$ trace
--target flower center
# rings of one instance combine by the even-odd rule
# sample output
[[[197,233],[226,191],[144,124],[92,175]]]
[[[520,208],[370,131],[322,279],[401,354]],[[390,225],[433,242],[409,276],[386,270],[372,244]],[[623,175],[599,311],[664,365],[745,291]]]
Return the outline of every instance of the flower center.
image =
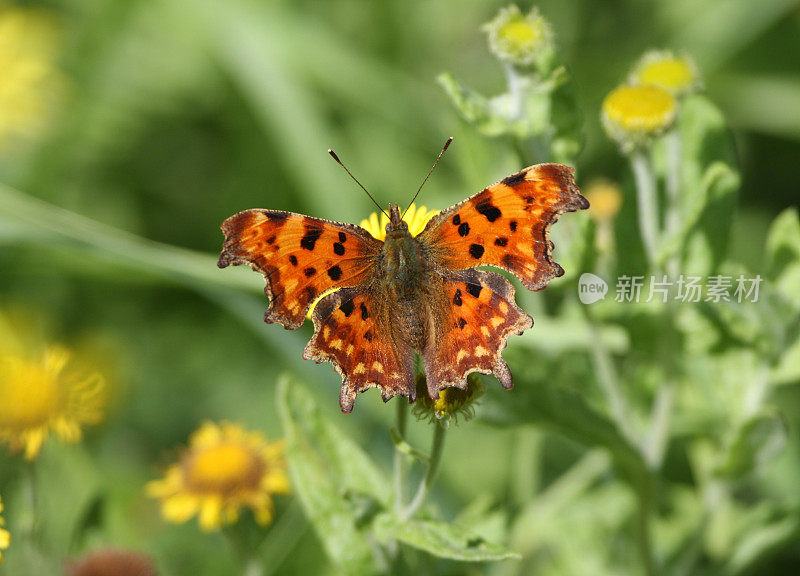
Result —
[[[603,110],[610,120],[627,130],[637,130],[650,131],[659,129],[667,125],[671,121],[676,109],[675,99],[670,93],[660,88],[652,86],[621,86],[608,95],[603,104]]]
[[[0,359],[0,427],[22,430],[47,424],[53,414],[57,413],[62,399],[57,375],[42,365],[31,363],[17,357],[5,357]]]
[[[502,28],[499,35],[504,39],[518,47],[526,46],[527,47],[534,45],[540,39],[539,30],[523,19],[510,22]]]
[[[184,470],[187,484],[190,488],[202,492],[229,493],[245,489],[257,489],[265,465],[259,456],[245,446],[230,441],[195,452],[192,452],[184,463]]]
[[[670,58],[654,62],[644,67],[639,74],[640,81],[644,84],[652,84],[666,88],[675,90],[684,88],[692,82],[693,78],[693,73],[689,66],[685,61],[674,58]]]

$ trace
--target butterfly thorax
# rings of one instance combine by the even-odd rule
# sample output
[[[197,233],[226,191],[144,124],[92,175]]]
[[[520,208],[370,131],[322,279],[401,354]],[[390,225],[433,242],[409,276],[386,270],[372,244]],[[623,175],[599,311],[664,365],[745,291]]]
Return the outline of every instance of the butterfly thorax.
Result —
[[[418,350],[424,347],[426,331],[429,315],[428,304],[430,300],[427,296],[430,285],[431,266],[422,244],[410,234],[407,224],[401,219],[397,206],[391,205],[390,210],[390,221],[386,228],[386,236],[376,269],[376,280],[386,305],[392,308],[392,317],[395,321],[394,327],[403,340]]]

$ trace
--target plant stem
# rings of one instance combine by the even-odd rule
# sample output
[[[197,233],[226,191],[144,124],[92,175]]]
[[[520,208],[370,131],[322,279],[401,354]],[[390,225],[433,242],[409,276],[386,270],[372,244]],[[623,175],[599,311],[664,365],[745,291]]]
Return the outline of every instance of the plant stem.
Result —
[[[669,427],[674,395],[674,386],[670,383],[665,383],[659,390],[655,400],[651,415],[651,428],[642,447],[642,453],[650,469],[657,470],[662,464],[669,436]]]
[[[605,346],[593,319],[587,315],[586,321],[592,337],[592,344],[591,349],[592,359],[599,384],[605,395],[610,407],[614,420],[624,437],[634,445],[637,445],[637,436],[630,422],[628,417],[631,412],[622,392],[614,365],[609,353]]]
[[[656,184],[654,172],[649,157],[640,150],[634,150],[630,156],[630,160],[636,183],[638,211],[640,231],[650,269],[655,271],[657,263],[657,247],[659,232],[656,191]]]
[[[396,444],[394,455],[394,481],[395,503],[395,510],[397,514],[401,513],[405,504],[407,476],[408,455],[404,454]],[[397,404],[396,415],[396,430],[401,439],[405,439],[407,424],[407,404],[400,398],[396,399]]]
[[[681,227],[680,190],[682,177],[682,144],[678,128],[673,128],[664,137],[666,157],[666,198],[665,235],[673,242]],[[667,272],[671,277],[678,276],[678,263],[677,254],[672,254],[667,262]]]
[[[646,576],[656,576],[658,572],[652,546],[652,534],[650,528],[650,518],[651,508],[649,496],[639,492],[639,505],[637,509],[637,540],[640,556]]]
[[[400,515],[401,520],[405,521],[412,517],[421,507],[436,478],[439,468],[443,451],[444,441],[448,428],[440,424],[435,424],[430,457],[426,473],[413,499]]]
[[[39,517],[38,510],[39,506],[37,492],[37,486],[35,465],[35,461],[26,461],[24,464],[25,473],[23,479],[23,487],[25,498],[28,508],[23,515],[20,521],[20,533],[25,537],[36,547],[38,546],[37,540],[38,524]]]
[[[506,64],[505,71],[507,80],[508,92],[511,97],[511,109],[510,118],[513,120],[520,120],[524,118],[525,112],[525,88],[523,79],[512,64]]]

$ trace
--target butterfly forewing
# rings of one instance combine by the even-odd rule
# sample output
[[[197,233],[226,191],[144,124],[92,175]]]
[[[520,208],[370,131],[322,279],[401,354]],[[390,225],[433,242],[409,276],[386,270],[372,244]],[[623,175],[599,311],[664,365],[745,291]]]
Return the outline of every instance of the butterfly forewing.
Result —
[[[563,274],[563,269],[551,259],[552,246],[547,231],[561,213],[588,208],[588,202],[580,195],[573,178],[574,169],[560,164],[540,164],[529,167],[498,182],[468,199],[441,212],[431,220],[418,238],[428,247],[434,261],[444,269],[461,270],[483,265],[497,266],[516,275],[528,289],[537,290],[544,288],[550,280]]]
[[[288,212],[255,209],[238,213],[224,221],[221,227],[226,237],[218,264],[221,269],[229,265],[247,264],[264,275],[267,285],[265,291],[271,303],[264,318],[268,322],[280,322],[285,328],[295,329],[302,325],[311,303],[327,290],[360,285],[369,276],[382,243],[358,226],[319,219]]]

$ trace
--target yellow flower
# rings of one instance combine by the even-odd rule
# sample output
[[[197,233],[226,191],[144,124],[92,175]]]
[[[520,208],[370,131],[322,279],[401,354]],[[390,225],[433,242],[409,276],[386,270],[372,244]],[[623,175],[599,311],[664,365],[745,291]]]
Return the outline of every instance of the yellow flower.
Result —
[[[60,346],[49,347],[38,361],[32,361],[16,355],[0,354],[0,441],[9,444],[12,451],[24,450],[26,459],[34,459],[38,454],[44,442],[52,431],[63,440],[72,443],[79,441],[82,435],[81,426],[99,423],[102,419],[107,398],[105,379],[98,373],[85,374],[68,368],[71,356],[68,350]]]
[[[218,424],[206,422],[190,437],[189,446],[178,463],[170,466],[164,479],[150,482],[146,488],[148,496],[161,499],[162,516],[169,522],[182,523],[198,514],[201,529],[208,531],[237,522],[241,507],[250,507],[258,524],[267,525],[272,521],[273,511],[272,494],[287,494],[290,489],[286,468],[284,442],[269,442],[259,432],[248,432],[239,425],[226,422]]]
[[[102,549],[86,555],[76,560],[67,562],[65,576],[101,576],[105,575],[122,576],[156,576],[157,572],[150,558],[140,553],[125,550],[109,549]]]
[[[5,520],[0,515],[0,563],[2,563],[2,550],[7,549],[10,543],[10,535],[8,531],[2,528],[5,524]],[[0,513],[2,513],[3,509],[2,499],[0,499]]]
[[[630,83],[656,86],[665,90],[676,96],[681,96],[696,91],[701,88],[702,84],[698,70],[692,58],[687,55],[676,55],[668,51],[651,51],[642,56],[630,76]]]
[[[623,85],[615,89],[607,95],[602,104],[602,123],[609,136],[620,144],[626,150],[646,142],[648,138],[659,134],[672,125],[677,112],[677,102],[670,92],[656,86],[632,85]]]
[[[508,62],[516,65],[526,66],[537,62],[541,65],[547,64],[553,53],[553,35],[548,23],[539,13],[535,7],[525,16],[515,4],[501,10],[495,18],[483,27],[488,34],[490,51],[502,61]]]
[[[437,211],[429,211],[425,205],[417,207],[412,202],[402,219],[407,223],[411,235],[415,236],[422,232],[430,219],[439,212]],[[386,226],[389,222],[388,217],[382,212],[379,218],[377,213],[373,212],[368,218],[361,221],[360,226],[366,230],[375,238],[379,240],[385,240],[386,232]]]
[[[16,137],[33,135],[43,128],[63,87],[63,78],[54,65],[58,36],[54,21],[41,9],[15,8],[0,9],[0,68],[2,75],[0,86],[0,148]]]
[[[442,389],[439,393],[439,398],[435,400],[428,395],[426,380],[424,375],[418,375],[416,385],[418,399],[414,406],[413,413],[419,420],[440,421],[447,427],[452,419],[456,424],[459,416],[463,416],[466,422],[474,416],[474,409],[476,402],[484,393],[484,388],[477,374],[470,374],[467,378],[467,385],[465,389],[453,387]]]
[[[596,178],[587,183],[584,189],[584,194],[590,204],[590,208],[589,212],[590,216],[599,221],[607,221],[611,220],[616,216],[620,209],[622,204],[622,194],[618,185],[612,181],[602,178]]]
[[[429,211],[425,205],[417,207],[412,202],[402,219],[408,224],[409,231],[412,236],[416,236],[423,231],[428,222],[439,211]],[[382,212],[379,218],[377,213],[373,211],[368,218],[361,221],[360,226],[366,230],[375,238],[384,242],[386,234],[386,226],[389,221],[388,217]],[[314,310],[317,304],[321,299],[338,290],[334,288],[324,292],[312,303],[307,314],[307,318],[311,318]]]

